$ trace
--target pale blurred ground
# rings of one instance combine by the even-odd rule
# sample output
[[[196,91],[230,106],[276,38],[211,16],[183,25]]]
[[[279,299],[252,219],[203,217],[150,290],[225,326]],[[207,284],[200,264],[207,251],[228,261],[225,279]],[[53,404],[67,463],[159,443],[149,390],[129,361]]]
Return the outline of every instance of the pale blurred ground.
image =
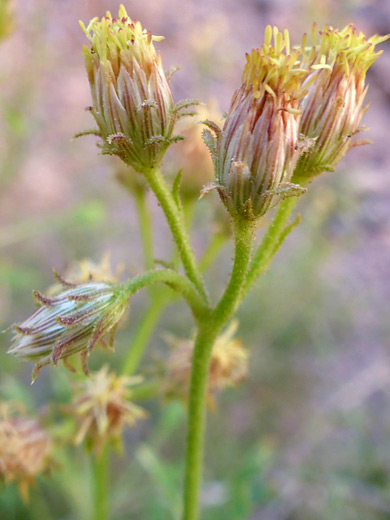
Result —
[[[390,111],[389,42],[381,46],[388,50],[368,74],[368,100],[371,106],[364,119],[372,146],[355,148],[332,175],[325,175],[316,181],[299,206],[304,220],[278,255],[273,269],[249,298],[240,313],[242,338],[251,350],[251,374],[244,386],[223,396],[218,409],[209,419],[204,519],[297,520],[390,519],[390,169],[389,122]],[[92,126],[92,117],[82,109],[91,102],[80,49],[85,40],[76,20],[102,16],[106,9],[117,10],[117,1],[15,0],[16,31],[0,46],[0,223],[0,329],[31,312],[31,288],[45,289],[51,282],[51,267],[64,270],[71,261],[85,257],[99,260],[108,249],[114,264],[126,263],[126,276],[142,270],[142,257],[133,203],[113,180],[113,159],[99,157],[93,136],[71,142],[72,134]],[[129,15],[166,40],[160,45],[165,69],[177,64],[181,67],[172,80],[174,98],[217,99],[223,112],[227,109],[232,92],[238,85],[245,52],[260,44],[267,23],[289,28],[293,42],[316,21],[340,27],[352,21],[368,35],[390,31],[390,1],[234,0],[137,0],[125,3]],[[188,313],[177,307],[166,313],[149,351],[150,359],[163,353],[162,329],[186,335],[191,327]],[[16,376],[28,384],[29,369],[5,355],[10,336],[1,336],[0,387],[9,396]],[[157,258],[168,258],[172,242],[157,205],[151,200],[157,231]],[[205,248],[208,229],[206,203],[202,202],[192,239],[199,254]],[[226,249],[209,277],[215,290],[220,290],[229,271],[232,250]],[[47,391],[48,376],[43,376],[30,391],[35,404],[44,404],[53,395]],[[180,468],[183,438],[181,430],[163,454]],[[136,298],[128,330],[136,323],[148,300]],[[155,425],[152,420],[137,436],[147,443]],[[119,360],[128,341],[123,330],[117,348]],[[146,518],[139,503],[133,518]],[[125,504],[128,497],[118,491],[120,504]],[[122,518],[119,504],[116,518]]]

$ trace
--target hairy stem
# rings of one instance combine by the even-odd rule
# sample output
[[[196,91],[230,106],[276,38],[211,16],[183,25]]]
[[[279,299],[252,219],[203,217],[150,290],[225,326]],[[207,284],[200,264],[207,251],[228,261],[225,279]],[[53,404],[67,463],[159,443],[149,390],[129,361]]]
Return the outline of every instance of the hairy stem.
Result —
[[[123,290],[129,293],[129,297],[141,289],[158,284],[164,284],[182,295],[190,306],[196,319],[199,319],[204,314],[208,307],[205,304],[204,299],[200,296],[193,283],[184,276],[171,269],[157,269],[155,270],[147,271],[123,284]]]
[[[267,269],[273,257],[287,236],[294,226],[287,226],[292,212],[296,205],[298,197],[291,197],[281,203],[269,228],[261,244],[255,253],[242,291],[241,299],[243,299],[256,281]]]
[[[186,459],[186,470],[184,488],[184,520],[198,520],[199,512],[199,504],[202,475],[205,424],[207,384],[209,369],[211,351],[218,333],[216,327],[214,327],[210,316],[208,326],[199,329],[198,335],[195,343],[192,364],[191,379],[189,395],[188,412],[188,425]]]
[[[174,199],[172,194],[168,188],[164,179],[159,170],[153,170],[145,174],[150,186],[159,202],[165,214],[178,250],[186,273],[204,299],[207,301],[207,297],[202,277],[192,249],[182,216],[181,212],[178,207]]]
[[[218,334],[232,316],[239,301],[241,289],[246,276],[250,260],[251,249],[253,238],[253,233],[250,222],[245,221],[235,221],[235,239],[236,243],[234,263],[229,283],[220,301],[215,310],[211,311],[201,320],[197,338],[195,344],[192,365],[189,399],[187,448],[186,461],[186,471],[184,489],[184,520],[198,520],[199,514],[199,504],[202,475],[205,423],[205,410],[210,359],[213,346]]]

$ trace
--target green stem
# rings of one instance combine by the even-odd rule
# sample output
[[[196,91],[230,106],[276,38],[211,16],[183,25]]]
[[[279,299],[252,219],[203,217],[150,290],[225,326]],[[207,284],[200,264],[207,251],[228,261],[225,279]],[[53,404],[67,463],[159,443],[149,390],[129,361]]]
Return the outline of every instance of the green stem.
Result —
[[[202,277],[193,252],[181,213],[160,171],[156,169],[145,174],[150,186],[159,202],[165,214],[182,261],[186,273],[188,277],[194,284],[199,292],[207,302],[207,297]]]
[[[160,295],[155,295],[149,308],[143,318],[128,350],[128,353],[123,366],[123,374],[132,375],[136,372],[146,346],[149,342],[155,328],[165,306],[167,302],[164,290],[164,293]]]
[[[288,234],[294,226],[288,226],[288,222],[292,212],[296,205],[298,197],[290,197],[281,203],[269,228],[261,244],[255,253],[243,288],[241,299],[243,299],[256,281],[267,269],[273,257]]]
[[[229,283],[217,307],[202,319],[195,344],[192,365],[189,399],[188,420],[188,429],[186,463],[186,471],[184,489],[184,520],[197,520],[199,516],[199,503],[202,475],[204,444],[205,418],[205,410],[210,359],[213,346],[218,334],[233,314],[239,301],[241,289],[246,276],[250,260],[251,248],[253,240],[253,231],[250,223],[246,221],[235,221],[235,238],[236,242],[235,259]]]
[[[190,306],[196,319],[198,319],[204,314],[207,309],[203,298],[198,293],[193,283],[184,276],[171,269],[157,269],[155,270],[147,271],[123,284],[123,290],[127,292],[131,296],[141,289],[162,283],[176,291],[182,295]]]
[[[167,303],[172,300],[172,294],[167,288],[161,292],[151,290],[150,295],[152,302],[149,308],[143,317],[130,345],[127,356],[123,368],[123,374],[131,375],[135,373],[137,369],[159,319]],[[147,268],[153,267],[154,262],[152,240],[152,231],[150,215],[146,202],[146,195],[145,191],[138,190],[134,195],[136,199],[145,259],[145,264]],[[195,205],[192,201],[185,201],[183,208],[184,219],[187,229],[191,228]],[[176,260],[180,261],[179,256]]]
[[[149,208],[148,207],[146,198],[147,194],[144,189],[132,190],[136,204],[140,228],[140,232],[143,248],[145,268],[151,270],[154,266],[153,237],[152,224]]]
[[[214,319],[223,326],[232,316],[240,300],[242,289],[246,279],[251,257],[251,253],[254,236],[254,229],[251,222],[244,220],[242,221],[237,219],[234,223],[235,245],[235,257],[232,271],[229,282],[221,299],[214,311]]]
[[[109,520],[109,451],[106,445],[99,454],[93,454],[94,490],[94,513],[93,520]]]
[[[210,316],[208,326],[199,329],[197,338],[195,343],[192,363],[188,410],[188,425],[186,459],[186,469],[184,487],[184,520],[197,520],[199,515],[199,503],[202,475],[205,425],[207,384],[210,360],[212,348],[219,331],[214,327]]]

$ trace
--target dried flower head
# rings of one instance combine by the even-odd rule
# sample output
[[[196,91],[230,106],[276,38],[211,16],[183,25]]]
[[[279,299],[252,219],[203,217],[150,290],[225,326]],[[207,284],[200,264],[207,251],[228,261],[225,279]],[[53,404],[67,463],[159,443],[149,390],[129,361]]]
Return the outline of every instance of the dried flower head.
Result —
[[[217,339],[213,347],[210,362],[210,366],[208,384],[208,401],[211,406],[214,402],[213,395],[214,391],[222,390],[227,387],[237,385],[244,380],[247,374],[248,364],[248,352],[243,346],[240,340],[233,338],[238,328],[238,322],[234,321]],[[194,343],[194,339],[183,339],[167,336],[167,340],[170,344],[172,348],[167,364],[166,395],[183,398],[187,397],[190,380]]]
[[[78,423],[78,432],[74,443],[79,444],[86,438],[95,451],[99,452],[107,442],[113,442],[120,445],[124,427],[127,424],[133,427],[136,422],[146,416],[146,412],[141,408],[130,401],[132,394],[131,387],[140,382],[140,378],[136,377],[117,376],[114,372],[108,372],[108,367],[104,366],[99,372],[92,374],[75,396],[72,411]]]
[[[186,198],[192,199],[198,198],[204,185],[212,181],[214,176],[213,162],[209,151],[204,142],[202,137],[203,131],[202,127],[199,123],[204,120],[211,120],[219,124],[222,122],[222,115],[218,109],[216,101],[212,101],[207,105],[199,105],[196,109],[196,116],[190,119],[186,118],[180,119],[177,125],[177,130],[185,139],[173,148],[174,161],[182,170],[180,189],[182,195]]]
[[[299,66],[300,50],[290,50],[289,34],[287,30],[282,34],[277,28],[268,26],[265,32],[265,41],[261,49],[253,50],[246,58],[247,62],[244,68],[241,87],[235,92],[222,131],[215,123],[204,121],[210,130],[204,130],[204,138],[213,157],[217,188],[223,201],[232,215],[239,215],[249,218],[258,218],[282,198],[301,193],[301,188],[289,183],[300,152],[298,146],[300,115],[299,103],[304,94],[300,84],[307,73]]]
[[[302,102],[301,130],[303,151],[294,174],[293,181],[305,185],[315,176],[325,171],[333,171],[338,162],[352,147],[368,143],[368,141],[353,141],[354,136],[365,128],[358,126],[366,109],[363,104],[366,93],[365,78],[367,70],[378,58],[383,51],[375,52],[375,46],[387,39],[388,36],[381,37],[376,35],[368,39],[363,33],[358,33],[352,23],[340,31],[330,26],[325,26],[318,36],[315,23],[312,32],[312,46],[306,46],[307,35],[304,36],[302,44],[302,63],[310,72],[303,85],[309,92]]]
[[[153,41],[163,41],[163,37],[153,35],[141,27],[141,23],[128,17],[125,8],[120,5],[118,18],[112,18],[110,11],[100,20],[96,18],[92,19],[86,28],[81,21],[80,24],[90,43],[90,47],[84,45],[84,56],[91,89],[93,107],[89,108],[98,126],[98,131],[86,132],[77,135],[92,133],[101,137],[103,153],[117,155],[137,171],[144,172],[158,166],[167,148],[175,139],[172,135],[178,108],[173,103],[168,81],[163,69],[160,55],[156,53]]]
[[[51,440],[47,433],[43,430],[36,420],[28,417],[23,414],[16,414],[17,410],[16,406],[9,403],[0,402],[0,480],[7,484],[14,482],[18,483],[20,494],[24,501],[28,500],[30,486],[34,484],[37,476],[49,471],[54,464],[52,456],[53,450],[53,445]]]
[[[56,278],[62,285],[62,291],[51,297],[46,297],[37,291],[33,293],[36,301],[40,307],[34,314],[22,323],[14,326],[16,332],[12,346],[8,352],[24,360],[36,362],[33,374],[34,382],[41,368],[49,363],[56,364],[61,358],[67,365],[67,357],[77,353],[81,353],[85,372],[88,372],[86,362],[87,357],[97,342],[110,332],[110,347],[112,347],[115,330],[129,302],[129,295],[123,285],[103,282],[92,282],[81,284],[73,284],[66,281],[56,273]]]

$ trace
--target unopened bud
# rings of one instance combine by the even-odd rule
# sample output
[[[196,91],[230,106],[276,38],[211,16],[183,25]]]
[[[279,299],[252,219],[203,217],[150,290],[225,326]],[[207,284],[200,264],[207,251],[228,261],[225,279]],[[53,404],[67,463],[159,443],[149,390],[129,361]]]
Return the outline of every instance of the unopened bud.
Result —
[[[301,134],[310,145],[302,154],[293,177],[293,182],[306,185],[317,175],[325,171],[332,171],[345,154],[354,146],[369,142],[352,140],[363,128],[359,126],[365,110],[363,104],[367,89],[365,85],[365,77],[368,69],[380,55],[382,51],[375,52],[375,46],[388,38],[376,35],[370,38],[361,33],[351,24],[340,31],[327,25],[317,36],[317,28],[313,26],[313,45],[306,47],[306,35],[302,43],[302,66],[310,71],[302,87],[309,92],[302,102]]]
[[[300,152],[298,146],[300,115],[299,101],[302,96],[301,82],[307,72],[299,67],[299,51],[290,49],[288,32],[280,33],[277,28],[266,27],[265,42],[261,49],[254,50],[248,55],[242,78],[242,86],[235,92],[222,130],[213,123],[206,121],[209,129],[204,131],[204,137],[213,157],[217,188],[223,201],[233,216],[237,214],[251,219],[260,217],[282,198],[298,194],[303,190],[298,186],[291,185],[290,180]]]
[[[153,42],[163,40],[163,37],[154,36],[143,28],[140,22],[129,18],[123,5],[120,5],[118,18],[113,18],[109,12],[100,21],[95,17],[86,28],[82,22],[79,22],[90,43],[90,47],[84,45],[84,56],[91,89],[93,106],[90,110],[96,121],[102,141],[101,147],[104,153],[118,156],[137,171],[144,172],[158,166],[168,146],[176,139],[172,137],[176,113],[167,79],[162,66],[160,55],[156,53]]]
[[[34,314],[22,323],[15,325],[15,334],[12,347],[7,351],[23,360],[36,362],[33,374],[33,382],[42,367],[49,364],[57,364],[59,360],[67,361],[68,356],[78,353],[82,353],[84,371],[87,372],[86,359],[93,348],[106,334],[110,332],[110,346],[112,347],[116,327],[128,305],[129,295],[125,288],[120,284],[101,282],[92,282],[80,284],[69,284],[57,275],[57,279],[62,285],[62,290],[54,296],[48,298],[37,291],[34,292],[35,299],[40,307]]]

